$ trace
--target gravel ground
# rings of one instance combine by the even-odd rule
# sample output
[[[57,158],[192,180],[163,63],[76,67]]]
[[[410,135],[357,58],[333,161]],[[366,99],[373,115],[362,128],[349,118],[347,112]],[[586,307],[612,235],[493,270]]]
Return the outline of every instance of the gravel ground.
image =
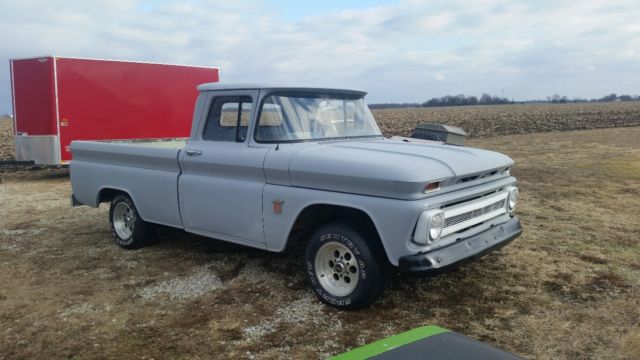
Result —
[[[139,293],[142,298],[146,300],[150,300],[165,296],[171,300],[183,300],[197,297],[222,287],[222,283],[218,277],[210,270],[210,266],[204,266],[193,274],[182,278],[174,278],[143,288]]]

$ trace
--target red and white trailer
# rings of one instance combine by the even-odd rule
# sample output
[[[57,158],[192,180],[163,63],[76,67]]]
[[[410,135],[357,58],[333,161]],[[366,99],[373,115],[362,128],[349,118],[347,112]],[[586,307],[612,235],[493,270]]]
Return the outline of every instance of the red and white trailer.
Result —
[[[71,58],[46,56],[34,58],[10,60],[13,100],[14,130],[17,161],[33,161],[37,164],[55,165],[68,163],[71,159],[70,144],[72,140],[120,140],[188,137],[191,129],[193,107],[198,94],[197,84],[219,81],[219,68],[123,61]]]

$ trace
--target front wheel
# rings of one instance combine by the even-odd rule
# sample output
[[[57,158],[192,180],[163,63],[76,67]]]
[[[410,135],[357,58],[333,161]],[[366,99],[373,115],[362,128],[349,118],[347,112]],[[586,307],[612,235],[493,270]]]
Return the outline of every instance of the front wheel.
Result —
[[[377,245],[377,239],[365,239],[364,234],[348,224],[339,222],[326,225],[315,232],[308,245],[306,253],[306,264],[308,276],[311,286],[321,301],[334,307],[346,309],[354,309],[366,307],[376,301],[384,291],[386,280],[386,274],[384,270],[384,261]]]
[[[152,242],[154,229],[153,224],[148,223],[141,219],[133,202],[129,196],[125,195],[116,195],[111,202],[109,214],[110,226],[113,237],[117,244],[122,247],[128,249],[138,249],[147,245]]]

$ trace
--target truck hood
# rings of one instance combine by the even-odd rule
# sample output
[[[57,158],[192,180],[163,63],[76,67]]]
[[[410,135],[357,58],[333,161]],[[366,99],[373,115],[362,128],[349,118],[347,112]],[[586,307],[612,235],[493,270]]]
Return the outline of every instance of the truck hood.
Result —
[[[319,143],[302,147],[298,152],[293,152],[288,168],[291,185],[295,186],[367,195],[404,199],[419,199],[427,196],[423,191],[426,184],[433,181],[441,181],[441,193],[507,176],[502,174],[514,161],[507,156],[496,152],[472,148],[447,145],[436,142],[414,141],[410,139],[361,139]]]

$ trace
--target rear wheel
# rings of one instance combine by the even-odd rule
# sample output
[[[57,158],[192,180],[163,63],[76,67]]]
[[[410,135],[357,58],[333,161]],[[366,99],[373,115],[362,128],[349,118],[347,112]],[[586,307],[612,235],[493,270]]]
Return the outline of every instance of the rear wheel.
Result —
[[[342,309],[355,309],[365,307],[376,301],[384,291],[386,279],[381,251],[377,247],[377,239],[365,238],[365,232],[361,232],[346,223],[339,222],[326,225],[315,232],[307,248],[306,257],[306,263],[309,281],[315,293],[325,303]]]
[[[117,244],[122,247],[128,249],[137,249],[145,246],[151,243],[154,233],[154,228],[153,224],[148,223],[141,219],[133,202],[128,195],[116,195],[111,202],[109,216],[111,232]]]

